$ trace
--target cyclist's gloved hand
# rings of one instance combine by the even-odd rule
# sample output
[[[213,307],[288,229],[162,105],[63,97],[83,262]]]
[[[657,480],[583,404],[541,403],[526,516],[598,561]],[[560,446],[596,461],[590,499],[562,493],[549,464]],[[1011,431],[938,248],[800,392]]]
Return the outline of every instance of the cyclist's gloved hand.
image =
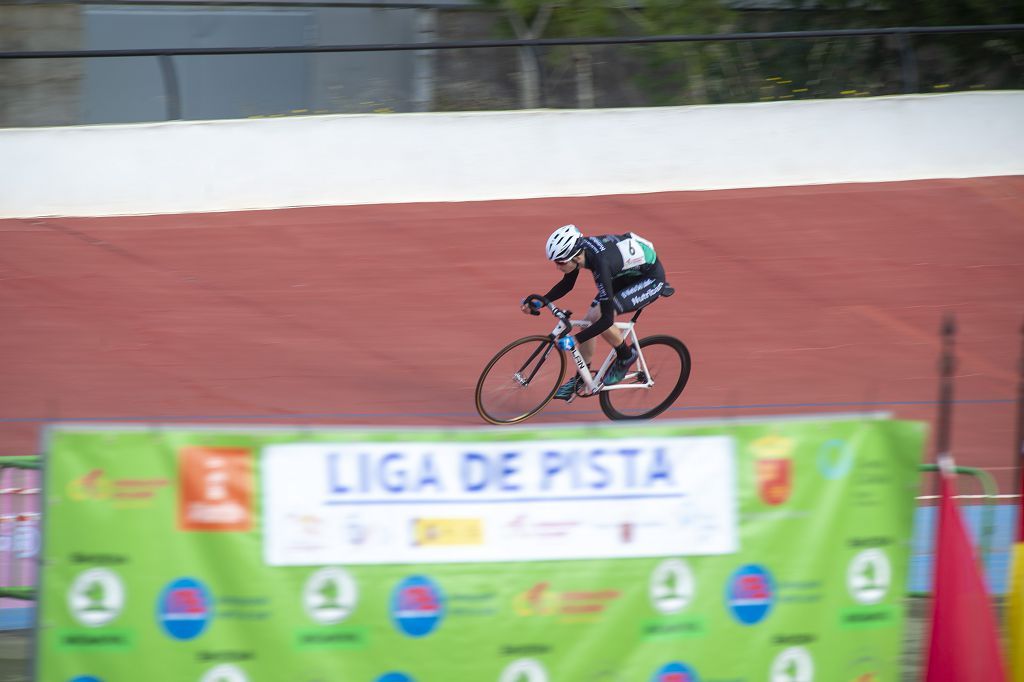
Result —
[[[539,301],[535,301],[529,302],[525,297],[521,303],[521,311],[525,314],[530,314],[535,315],[539,314],[538,309],[543,306]]]

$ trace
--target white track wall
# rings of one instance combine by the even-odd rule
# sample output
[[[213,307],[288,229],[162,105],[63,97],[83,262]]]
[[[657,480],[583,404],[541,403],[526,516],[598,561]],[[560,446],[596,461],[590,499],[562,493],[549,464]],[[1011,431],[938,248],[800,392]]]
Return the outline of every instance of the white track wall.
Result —
[[[773,103],[611,110],[359,115],[59,128],[0,129],[0,217],[173,213],[327,205],[499,199],[1024,174],[1024,91],[1009,91]]]

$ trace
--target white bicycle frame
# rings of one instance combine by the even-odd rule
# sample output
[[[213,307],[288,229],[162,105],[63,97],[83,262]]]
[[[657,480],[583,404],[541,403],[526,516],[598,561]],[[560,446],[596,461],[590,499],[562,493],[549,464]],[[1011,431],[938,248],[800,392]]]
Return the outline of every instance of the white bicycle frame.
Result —
[[[632,371],[627,373],[621,382],[609,386],[603,385],[603,378],[617,357],[614,349],[611,350],[596,374],[592,374],[583,358],[578,345],[574,344],[571,352],[579,375],[591,394],[602,391],[636,389],[644,389],[652,387],[654,383],[643,355],[635,329],[635,322],[617,322],[613,324],[624,333],[625,340],[632,343],[638,354],[636,367],[638,371]],[[553,337],[557,339],[567,328],[565,322],[560,319],[552,333]],[[584,329],[590,326],[590,322],[583,320],[570,320],[571,327]],[[641,371],[646,378],[646,383],[626,383],[628,379],[634,379]]]

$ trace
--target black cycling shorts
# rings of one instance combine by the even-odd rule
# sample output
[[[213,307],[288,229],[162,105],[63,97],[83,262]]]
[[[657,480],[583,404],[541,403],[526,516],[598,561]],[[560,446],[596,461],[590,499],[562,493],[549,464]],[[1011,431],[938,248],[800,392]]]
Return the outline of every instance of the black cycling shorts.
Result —
[[[666,285],[664,268],[658,259],[651,266],[649,273],[634,277],[624,277],[613,280],[612,285],[614,289],[612,300],[616,314],[632,312],[658,299],[662,291]],[[596,307],[600,303],[596,298],[591,305]]]

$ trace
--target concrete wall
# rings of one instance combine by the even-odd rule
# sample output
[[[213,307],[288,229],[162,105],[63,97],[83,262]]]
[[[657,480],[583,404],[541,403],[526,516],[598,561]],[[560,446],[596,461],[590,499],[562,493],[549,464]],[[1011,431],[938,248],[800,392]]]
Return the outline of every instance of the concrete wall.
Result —
[[[290,206],[496,199],[977,176],[1024,174],[1024,91],[1015,91],[646,109],[363,115],[10,130],[0,132],[0,216],[141,214],[272,208]]]

